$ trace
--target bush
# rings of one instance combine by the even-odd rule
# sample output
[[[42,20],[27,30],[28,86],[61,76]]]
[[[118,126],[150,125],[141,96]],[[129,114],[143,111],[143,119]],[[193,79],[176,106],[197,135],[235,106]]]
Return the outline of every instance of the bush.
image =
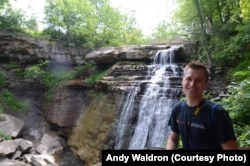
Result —
[[[234,125],[235,132],[237,137],[237,140],[241,148],[242,147],[248,147],[250,144],[250,125],[246,125],[242,124],[243,125],[238,126],[240,125]]]
[[[108,70],[104,70],[106,71],[103,71],[99,73],[94,74],[89,77],[85,80],[86,83],[90,85],[96,83],[100,80],[101,80],[104,75],[106,75],[106,74]]]
[[[0,132],[0,138],[2,138],[4,140],[11,140],[11,136],[8,135],[2,132]]]
[[[13,95],[13,94],[8,91],[9,90],[4,89],[0,94],[0,101],[2,102],[0,102],[4,108],[7,108],[14,112],[21,112],[26,113],[27,111],[27,107],[26,109],[27,102],[20,103]]]
[[[232,119],[234,126],[237,138],[241,147],[250,145],[250,126],[247,124],[250,124],[250,114],[249,109],[250,111],[250,104],[249,106],[250,100],[250,68],[248,68],[248,70],[236,72],[233,76],[235,83],[232,85],[228,86],[228,89],[229,97],[222,99],[222,103],[227,111],[228,110]]]

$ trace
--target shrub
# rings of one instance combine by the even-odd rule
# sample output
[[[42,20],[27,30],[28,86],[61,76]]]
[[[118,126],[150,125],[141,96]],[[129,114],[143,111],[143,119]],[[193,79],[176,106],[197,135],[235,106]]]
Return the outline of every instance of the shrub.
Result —
[[[229,86],[228,85],[228,89],[229,97],[222,99],[222,103],[227,111],[228,110],[232,119],[232,121],[234,125],[235,130],[238,141],[241,147],[250,145],[250,131],[249,133],[250,126],[248,125],[250,122],[250,114],[249,109],[250,111],[250,104],[249,106],[250,100],[250,68],[248,68],[248,70],[236,72],[233,76],[235,83]]]
[[[11,136],[8,135],[2,132],[0,132],[0,138],[2,138],[4,140],[11,140]]]
[[[27,111],[26,105],[29,103],[26,102],[20,103],[15,97],[13,94],[8,91],[9,90],[4,89],[0,94],[0,100],[2,104],[2,106],[9,109],[14,112],[22,112],[26,113]]]
[[[85,80],[86,83],[90,85],[96,83],[100,80],[101,80],[104,75],[106,75],[108,70],[104,70],[106,71],[103,71],[99,73],[94,74],[89,77]]]

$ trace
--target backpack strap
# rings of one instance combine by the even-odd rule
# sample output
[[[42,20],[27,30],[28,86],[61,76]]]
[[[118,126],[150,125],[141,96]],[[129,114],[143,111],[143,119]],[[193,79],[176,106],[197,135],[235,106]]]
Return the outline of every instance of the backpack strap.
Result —
[[[215,111],[215,107],[218,105],[215,103],[213,103],[213,105],[211,109],[211,118],[212,124],[214,121]]]

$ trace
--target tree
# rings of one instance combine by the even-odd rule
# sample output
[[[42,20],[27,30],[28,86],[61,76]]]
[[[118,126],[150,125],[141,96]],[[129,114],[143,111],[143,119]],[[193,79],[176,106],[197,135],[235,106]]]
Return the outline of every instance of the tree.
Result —
[[[249,20],[250,18],[250,11],[249,13],[250,9],[250,0],[240,0],[241,15],[241,17],[245,20]]]
[[[152,38],[156,40],[160,43],[163,42],[167,42],[176,38],[183,37],[183,38],[185,37],[185,33],[182,29],[181,24],[177,22],[169,23],[171,22],[162,21],[164,22],[159,23],[157,27],[155,29],[152,34]]]
[[[80,39],[76,38],[82,35],[85,39],[86,40],[81,42],[86,42],[89,37],[87,37],[94,33],[90,30],[91,21],[89,24],[88,19],[92,17],[93,13],[90,4],[86,2],[88,1],[70,0],[47,0],[45,8],[45,21],[48,26],[47,32],[53,37],[51,38],[58,39],[64,41],[69,44],[74,40],[77,42]]]
[[[9,2],[8,0],[1,0],[0,3],[0,10],[3,9],[4,9],[5,5],[10,3]]]
[[[205,20],[202,12],[201,5],[199,1],[200,0],[193,0],[197,13],[199,20],[200,24],[200,28],[201,36],[202,36],[201,40],[200,40],[202,44],[207,58],[208,64],[211,68],[213,65],[213,64],[209,49],[208,48],[208,38],[206,33]]]
[[[0,2],[0,10],[1,14],[0,19],[0,26],[2,31],[11,32],[23,32],[28,30],[37,31],[38,31],[38,25],[35,18],[34,17],[28,18],[27,17],[22,10],[18,9],[19,10],[14,10],[8,1],[9,0],[5,0]]]
[[[39,31],[39,28],[35,17],[32,16],[30,19],[26,20],[25,21],[25,22],[23,26],[23,27],[28,29],[29,30],[36,32]]]
[[[4,30],[10,32],[19,32],[21,31],[21,27],[22,25],[25,21],[25,17],[22,12],[21,10],[14,11],[12,8],[8,7],[8,9],[7,7],[3,13],[1,23],[2,23],[1,27],[3,31]]]
[[[94,26],[95,31],[94,36],[93,36],[96,40],[95,44],[98,46],[104,46],[111,45],[115,46],[120,45],[121,40],[121,36],[120,34],[122,30],[122,16],[119,12],[119,11],[112,7],[110,5],[108,0],[90,0],[90,2],[93,7],[93,8],[95,15],[95,21],[96,19]]]
[[[116,46],[123,44],[122,42],[130,43],[135,42],[139,43],[142,38],[142,33],[136,27],[132,19],[123,19],[127,17],[125,17],[116,9],[110,6],[109,0],[47,0],[45,10],[46,18],[45,16],[46,23],[48,27],[45,32],[50,34],[53,39],[58,39],[65,42],[66,46],[73,45],[77,47],[89,47]]]
[[[185,35],[188,39],[192,40],[196,40],[200,38],[200,34],[196,32],[199,32],[199,21],[196,12],[189,12],[192,11],[196,11],[193,1],[187,0],[176,0],[178,4],[178,7],[176,11],[174,12],[173,19],[177,24],[177,22],[182,25],[182,30],[183,28],[185,32],[186,33],[182,35]]]
[[[230,0],[213,0],[209,1],[205,0],[195,0],[191,1],[185,0],[177,0],[179,4],[179,10],[175,14],[176,20],[180,21],[184,27],[187,31],[187,36],[190,36],[190,39],[200,41],[203,47],[201,52],[199,52],[200,56],[200,59],[204,59],[211,67],[215,63],[223,63],[225,59],[224,58],[233,60],[238,55],[229,53],[225,54],[226,53],[222,51],[225,49],[225,45],[229,44],[229,40],[238,33],[237,28],[236,30],[237,25],[242,23],[242,20],[240,16],[240,5],[238,0],[234,1]],[[231,58],[227,58],[230,54]],[[189,12],[191,11],[197,11],[195,12]]]
[[[138,26],[136,22],[136,19],[134,15],[134,11],[130,11],[132,10],[128,11],[124,14],[123,13],[121,23],[122,29],[120,34],[121,40],[123,45],[136,44],[142,44],[144,41],[142,31],[137,28]]]

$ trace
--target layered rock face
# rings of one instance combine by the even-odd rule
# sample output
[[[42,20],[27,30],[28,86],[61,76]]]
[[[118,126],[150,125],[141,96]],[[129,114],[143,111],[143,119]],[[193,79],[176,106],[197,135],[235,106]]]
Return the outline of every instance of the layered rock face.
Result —
[[[0,50],[2,58],[7,61],[15,61],[21,64],[35,64],[42,60],[50,60],[51,62],[60,63],[73,64],[71,65],[78,64],[83,64],[84,60],[82,57],[87,53],[83,49],[82,51],[74,49],[67,48],[67,49],[59,45],[55,42],[39,39],[29,38],[25,36],[19,36],[0,34]]]
[[[102,49],[97,51],[94,51],[86,55],[86,59],[93,61],[99,66],[105,65],[107,64],[111,64],[107,73],[102,79],[99,84],[107,87],[111,91],[119,91],[119,90],[123,91],[128,92],[131,87],[135,85],[140,84],[143,82],[147,82],[147,77],[149,69],[149,65],[153,63],[155,54],[160,50],[165,50],[170,48],[171,46],[153,45],[151,46],[131,46],[127,47],[119,48]],[[178,48],[174,51],[176,56],[175,60],[180,63],[180,67],[183,63],[187,57],[187,56],[182,47],[176,47]]]
[[[58,126],[63,127],[70,127],[76,125],[76,123],[83,110],[85,110],[90,101],[90,98],[86,95],[88,95],[88,91],[84,91],[83,89],[62,87],[63,88],[58,88],[53,95],[51,103],[49,107],[48,106],[47,116],[47,120]]]
[[[157,51],[170,48],[170,46],[164,45],[139,45],[141,46],[135,45],[130,45],[132,46],[117,47],[113,47],[103,48],[96,50],[93,51],[87,54],[86,55],[85,59],[88,60],[94,61],[96,64],[100,66],[106,64],[115,64],[116,62],[123,61],[139,61],[147,63],[151,63],[153,59],[153,57],[157,52]],[[180,61],[185,59],[185,56],[187,56],[182,47],[178,46],[174,46],[179,48],[180,49],[176,49],[176,54],[178,58],[177,60]]]

